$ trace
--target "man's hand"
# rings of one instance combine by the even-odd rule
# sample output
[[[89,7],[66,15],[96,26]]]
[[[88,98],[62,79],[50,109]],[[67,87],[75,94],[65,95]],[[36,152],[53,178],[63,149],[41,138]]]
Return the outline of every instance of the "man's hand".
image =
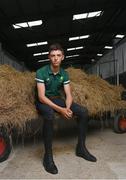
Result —
[[[68,119],[72,118],[73,114],[73,113],[70,109],[66,108],[62,108],[60,112],[62,116],[66,118],[67,119]]]

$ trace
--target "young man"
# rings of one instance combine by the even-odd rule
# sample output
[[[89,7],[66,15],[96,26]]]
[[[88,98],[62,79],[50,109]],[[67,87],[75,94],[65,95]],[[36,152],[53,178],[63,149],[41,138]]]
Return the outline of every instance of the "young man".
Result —
[[[96,158],[88,152],[88,151],[85,145],[86,133],[88,126],[88,113],[87,109],[73,102],[70,86],[70,82],[69,77],[67,72],[63,70],[60,66],[64,58],[64,52],[60,44],[54,44],[50,46],[49,50],[49,54],[50,64],[43,67],[38,70],[37,69],[36,76],[38,95],[38,97],[37,108],[42,115],[44,119],[43,130],[44,144],[45,152],[43,160],[43,164],[46,171],[53,174],[57,174],[58,170],[53,160],[52,144],[53,134],[53,127],[54,115],[55,111],[59,113],[67,119],[71,119],[74,114],[78,117],[78,140],[76,148],[76,155],[85,159],[89,161],[96,162]],[[63,86],[66,97],[65,101],[61,98],[60,91],[60,90]]]

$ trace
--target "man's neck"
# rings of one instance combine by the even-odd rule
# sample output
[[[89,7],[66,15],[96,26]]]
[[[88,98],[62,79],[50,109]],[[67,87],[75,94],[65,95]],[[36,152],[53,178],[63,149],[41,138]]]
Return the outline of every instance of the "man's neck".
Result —
[[[58,73],[60,69],[60,67],[61,66],[55,67],[51,65],[51,69],[54,74]]]

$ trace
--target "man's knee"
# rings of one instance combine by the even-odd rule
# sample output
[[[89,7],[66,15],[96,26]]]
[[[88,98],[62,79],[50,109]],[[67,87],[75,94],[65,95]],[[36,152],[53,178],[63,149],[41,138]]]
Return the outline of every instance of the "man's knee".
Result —
[[[50,119],[54,118],[54,110],[49,106],[45,104],[39,104],[38,108],[37,108],[40,114],[46,119]]]
[[[88,109],[87,108],[76,103],[73,103],[71,107],[71,109],[75,115],[80,116],[88,116]]]
[[[87,116],[88,116],[88,109],[86,107],[80,106],[80,115],[84,116],[82,115]]]

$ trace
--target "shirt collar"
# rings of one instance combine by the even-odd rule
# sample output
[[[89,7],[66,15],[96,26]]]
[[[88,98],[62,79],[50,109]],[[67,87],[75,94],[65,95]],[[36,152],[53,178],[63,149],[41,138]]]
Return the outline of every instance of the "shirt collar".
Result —
[[[51,69],[51,65],[48,65],[48,73],[50,74],[54,74]],[[61,67],[59,71],[57,74],[58,76],[58,74],[61,75]]]

